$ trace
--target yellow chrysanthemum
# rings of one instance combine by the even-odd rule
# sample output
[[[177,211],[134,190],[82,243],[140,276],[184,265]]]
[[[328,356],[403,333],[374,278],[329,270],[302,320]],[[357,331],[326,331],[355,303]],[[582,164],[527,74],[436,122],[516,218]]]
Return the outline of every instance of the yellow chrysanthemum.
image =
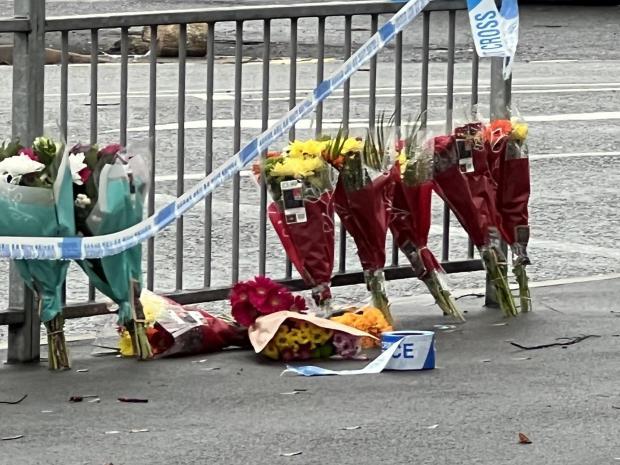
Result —
[[[303,147],[304,152],[303,152],[305,156],[317,157],[321,157],[323,152],[329,144],[329,141],[319,141],[311,139],[304,142]]]
[[[296,140],[292,142],[291,142],[285,150],[285,151],[288,155],[289,156],[295,158],[303,158],[304,154],[304,149],[305,143],[302,141]]]
[[[271,170],[270,175],[276,177],[293,177],[298,179],[308,177],[314,175],[316,172],[324,167],[324,162],[318,158],[294,158],[288,157],[274,165],[274,166]]]
[[[346,139],[341,150],[341,154],[356,153],[361,153],[363,149],[363,141],[360,139],[351,137],[351,138]]]
[[[528,134],[528,124],[523,122],[517,118],[512,118],[511,122],[512,124],[512,132],[511,134],[514,139],[518,141],[523,141],[527,138]]]
[[[125,357],[131,357],[134,355],[133,346],[130,334],[126,329],[121,334],[118,345],[121,355]]]
[[[278,360],[279,356],[279,351],[275,344],[271,340],[263,350],[261,353],[267,357],[274,360]]]

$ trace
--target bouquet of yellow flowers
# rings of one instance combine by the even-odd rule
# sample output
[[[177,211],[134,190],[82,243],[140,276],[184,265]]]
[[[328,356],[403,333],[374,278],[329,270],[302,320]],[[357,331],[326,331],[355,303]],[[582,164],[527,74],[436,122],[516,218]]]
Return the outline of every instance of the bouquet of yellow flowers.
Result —
[[[293,142],[281,153],[270,153],[263,161],[260,167],[260,174],[268,186],[273,201],[268,207],[268,216],[289,258],[306,283],[312,287],[312,295],[315,302],[323,312],[329,313],[331,298],[330,284],[334,259],[334,211],[333,192],[336,179],[336,173],[321,155],[328,142],[310,140]]]

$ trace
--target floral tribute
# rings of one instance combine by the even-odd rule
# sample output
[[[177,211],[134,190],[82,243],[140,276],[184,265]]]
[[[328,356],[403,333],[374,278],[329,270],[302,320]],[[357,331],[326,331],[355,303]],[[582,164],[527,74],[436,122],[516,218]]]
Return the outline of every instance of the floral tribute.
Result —
[[[331,304],[330,284],[334,259],[334,209],[333,192],[337,174],[322,157],[322,153],[327,143],[313,140],[303,142],[295,140],[280,153],[271,153],[256,168],[256,172],[267,185],[273,201],[268,207],[268,216],[289,258],[307,285],[311,286],[313,299],[322,312],[329,313]]]
[[[256,352],[271,359],[287,361],[326,358],[359,358],[362,347],[361,342],[362,337],[374,337],[369,334],[336,322],[303,313],[306,309],[305,300],[300,296],[295,296],[283,286],[265,277],[257,277],[253,280],[239,283],[233,287],[230,297],[233,318],[240,324],[248,327],[250,341]]]
[[[334,195],[336,211],[344,227],[354,240],[362,267],[367,288],[370,292],[373,306],[381,310],[391,325],[393,321],[386,292],[383,269],[385,265],[386,249],[386,238],[390,220],[394,187],[394,180],[389,171],[386,161],[385,127],[390,123],[385,121],[381,114],[377,128],[367,131],[365,139],[347,137],[341,130],[324,151],[324,157],[340,172]]]
[[[23,146],[18,142],[4,143],[0,148],[0,235],[29,237],[38,236],[50,237],[75,235],[75,222],[73,216],[72,178],[64,151],[64,145],[45,137],[39,137],[34,140],[32,146]],[[47,330],[49,367],[53,370],[70,369],[70,362],[65,342],[62,293],[69,265],[69,261],[45,260],[15,260],[16,267],[27,286],[31,288],[37,297],[40,318]]]

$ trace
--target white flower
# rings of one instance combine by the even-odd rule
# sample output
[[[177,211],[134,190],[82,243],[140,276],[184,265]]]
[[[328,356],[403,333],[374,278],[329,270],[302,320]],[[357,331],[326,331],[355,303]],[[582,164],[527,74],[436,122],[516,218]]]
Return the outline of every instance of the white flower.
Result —
[[[91,199],[87,196],[84,194],[78,194],[76,197],[75,201],[75,205],[80,208],[84,208],[90,205],[91,205]]]
[[[83,182],[79,173],[81,171],[88,166],[84,163],[85,157],[84,153],[79,153],[75,154],[69,154],[69,161],[73,182],[77,185],[83,185]]]
[[[19,184],[22,176],[28,174],[42,171],[45,167],[45,165],[33,160],[25,154],[10,157],[5,159],[0,162],[0,175],[5,181],[15,185]]]

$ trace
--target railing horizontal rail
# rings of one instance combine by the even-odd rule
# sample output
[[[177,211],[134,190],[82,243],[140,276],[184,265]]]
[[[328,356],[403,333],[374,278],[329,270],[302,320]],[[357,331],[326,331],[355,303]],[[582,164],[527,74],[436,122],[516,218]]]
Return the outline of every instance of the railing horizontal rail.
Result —
[[[14,18],[16,19],[4,18],[0,18],[0,33],[28,32],[31,30],[30,22],[28,19]]]
[[[366,15],[395,13],[402,7],[402,3],[392,2],[358,1],[360,2],[334,2],[284,5],[256,6],[239,6],[227,9],[219,7],[215,8],[195,9],[174,11],[138,12],[106,15],[105,14],[70,16],[48,17],[45,28],[47,32],[93,29],[99,29],[140,26],[238,21],[267,20],[311,17],[344,16],[352,14],[359,15]],[[461,10],[466,8],[465,0],[434,0],[426,7],[425,11]]]
[[[224,300],[228,298],[230,291],[230,287],[214,287],[203,289],[179,291],[163,295],[184,305],[213,301]],[[71,319],[110,314],[107,304],[102,302],[66,305],[63,314],[66,319]],[[481,260],[463,260],[446,262],[442,264],[445,271],[450,274],[484,270]],[[364,283],[364,276],[362,270],[357,272],[337,273],[332,277],[332,286],[342,286],[360,284]],[[410,266],[402,266],[398,267],[388,267],[384,269],[386,280],[392,280],[414,278],[414,272]],[[0,325],[17,324],[23,321],[24,316],[23,311],[6,310],[0,313]],[[279,280],[293,291],[302,291],[311,289],[300,279]]]

